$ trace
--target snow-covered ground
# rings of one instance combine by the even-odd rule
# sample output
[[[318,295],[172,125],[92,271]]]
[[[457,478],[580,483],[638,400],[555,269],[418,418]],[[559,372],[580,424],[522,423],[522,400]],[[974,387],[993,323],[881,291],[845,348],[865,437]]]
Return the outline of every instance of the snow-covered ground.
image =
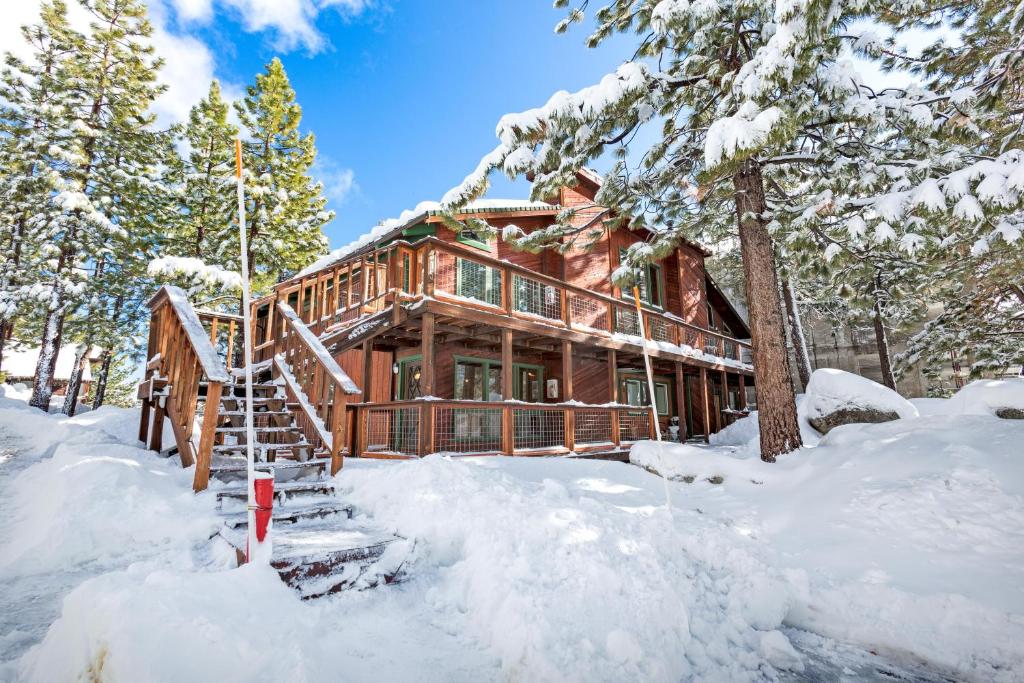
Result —
[[[0,398],[0,659],[0,681],[360,680],[824,680],[870,676],[871,649],[890,663],[925,662],[925,670],[968,680],[1021,680],[1024,670],[1024,421],[953,412],[946,403],[915,404],[921,415],[888,423],[837,427],[820,442],[769,465],[759,462],[749,444],[756,418],[739,421],[715,447],[639,445],[633,458],[674,477],[666,481],[632,464],[555,458],[430,458],[408,462],[349,460],[338,478],[339,494],[374,521],[416,541],[408,582],[303,603],[271,573],[254,567],[230,571],[205,541],[216,524],[212,494],[191,495],[190,473],[137,447],[134,411],[105,409],[69,420],[28,410],[17,400]]]

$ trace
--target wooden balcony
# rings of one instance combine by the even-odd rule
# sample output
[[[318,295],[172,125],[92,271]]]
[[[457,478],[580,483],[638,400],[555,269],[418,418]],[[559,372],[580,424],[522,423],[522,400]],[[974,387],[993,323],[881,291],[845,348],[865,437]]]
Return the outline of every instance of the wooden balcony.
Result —
[[[322,270],[280,285],[272,296],[256,301],[256,359],[269,358],[282,332],[281,321],[275,317],[272,300],[285,301],[329,345],[350,333],[368,317],[397,307],[409,313],[429,311],[457,318],[471,316],[482,323],[613,349],[646,346],[652,355],[686,362],[702,367],[752,374],[748,343],[688,323],[676,316],[646,305],[639,314],[634,303],[597,293],[483,254],[477,250],[430,237],[412,243],[400,241],[375,250],[368,250]],[[644,317],[641,338],[640,314]]]
[[[467,455],[555,455],[617,450],[639,440],[654,438],[651,408],[622,406],[588,406],[576,404],[538,404],[534,403],[459,401],[421,399],[380,404],[351,404],[347,407],[354,441],[351,452],[365,457],[396,458],[416,457],[432,453]]]

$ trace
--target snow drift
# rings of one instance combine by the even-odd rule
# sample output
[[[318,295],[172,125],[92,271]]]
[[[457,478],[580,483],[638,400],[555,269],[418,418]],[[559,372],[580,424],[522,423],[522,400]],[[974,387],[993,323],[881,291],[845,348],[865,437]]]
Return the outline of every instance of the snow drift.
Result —
[[[872,421],[884,421],[884,417],[893,415],[903,419],[919,416],[915,406],[891,389],[859,375],[832,368],[821,368],[813,372],[806,388],[806,396],[803,407],[803,416],[819,431],[827,431],[833,427],[821,425],[838,414],[848,413],[865,417],[854,421],[869,421],[868,415],[878,416]]]
[[[962,388],[949,400],[949,412],[958,414],[981,415],[995,415],[999,409],[1013,409],[1024,413],[1024,377],[1013,377],[1004,379],[975,380]]]

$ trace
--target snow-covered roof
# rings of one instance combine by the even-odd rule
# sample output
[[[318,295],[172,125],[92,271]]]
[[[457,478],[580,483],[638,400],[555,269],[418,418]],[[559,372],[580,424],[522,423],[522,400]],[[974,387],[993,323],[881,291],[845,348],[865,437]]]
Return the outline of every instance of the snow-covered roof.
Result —
[[[422,221],[429,216],[443,215],[442,203],[434,201],[425,201],[420,203],[413,209],[404,211],[396,218],[387,219],[349,244],[334,250],[317,260],[295,275],[292,279],[303,277],[327,267],[379,241],[386,239],[403,230]],[[557,211],[559,207],[550,203],[519,199],[481,199],[471,202],[454,213],[465,214],[481,212],[550,211]]]
[[[39,348],[20,345],[5,350],[0,368],[9,378],[30,378],[34,376],[39,354]],[[62,346],[58,354],[54,379],[69,381],[77,351],[77,344],[69,344]],[[90,365],[86,362],[83,374],[83,381],[92,381]],[[93,348],[89,355],[91,359],[98,356],[99,348]]]

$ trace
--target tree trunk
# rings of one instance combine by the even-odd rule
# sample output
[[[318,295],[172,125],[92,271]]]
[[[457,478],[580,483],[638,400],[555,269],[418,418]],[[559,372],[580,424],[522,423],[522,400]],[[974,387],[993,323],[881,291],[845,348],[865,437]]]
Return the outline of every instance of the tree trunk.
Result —
[[[802,388],[806,390],[812,370],[807,344],[798,307],[795,298],[795,294],[791,283],[787,277],[782,284],[783,296],[790,327],[790,333],[793,343],[796,365]]]
[[[77,408],[78,398],[81,388],[83,372],[83,365],[90,345],[87,341],[86,343],[80,344],[76,350],[75,360],[67,386],[65,400],[62,411],[65,415],[74,416]]]
[[[891,389],[896,390],[896,384],[891,362],[887,334],[883,322],[881,303],[881,278],[877,272],[875,278],[873,317],[874,330],[883,384]]]
[[[754,160],[746,160],[734,176],[735,198],[752,338],[752,347],[755,372],[755,389],[759,416],[761,459],[773,463],[777,456],[799,448],[802,444],[796,411],[795,396],[789,366],[784,323],[781,307],[772,241],[764,217],[767,211],[760,165]]]
[[[107,386],[110,368],[112,360],[112,352],[108,349],[104,349],[101,354],[101,362],[99,371],[96,380],[96,384],[93,398],[92,407],[95,410],[103,405],[105,398],[105,391]]]
[[[48,310],[44,323],[39,355],[34,376],[33,390],[30,398],[29,405],[48,412],[53,389],[53,380],[63,327],[65,312],[63,306]]]

